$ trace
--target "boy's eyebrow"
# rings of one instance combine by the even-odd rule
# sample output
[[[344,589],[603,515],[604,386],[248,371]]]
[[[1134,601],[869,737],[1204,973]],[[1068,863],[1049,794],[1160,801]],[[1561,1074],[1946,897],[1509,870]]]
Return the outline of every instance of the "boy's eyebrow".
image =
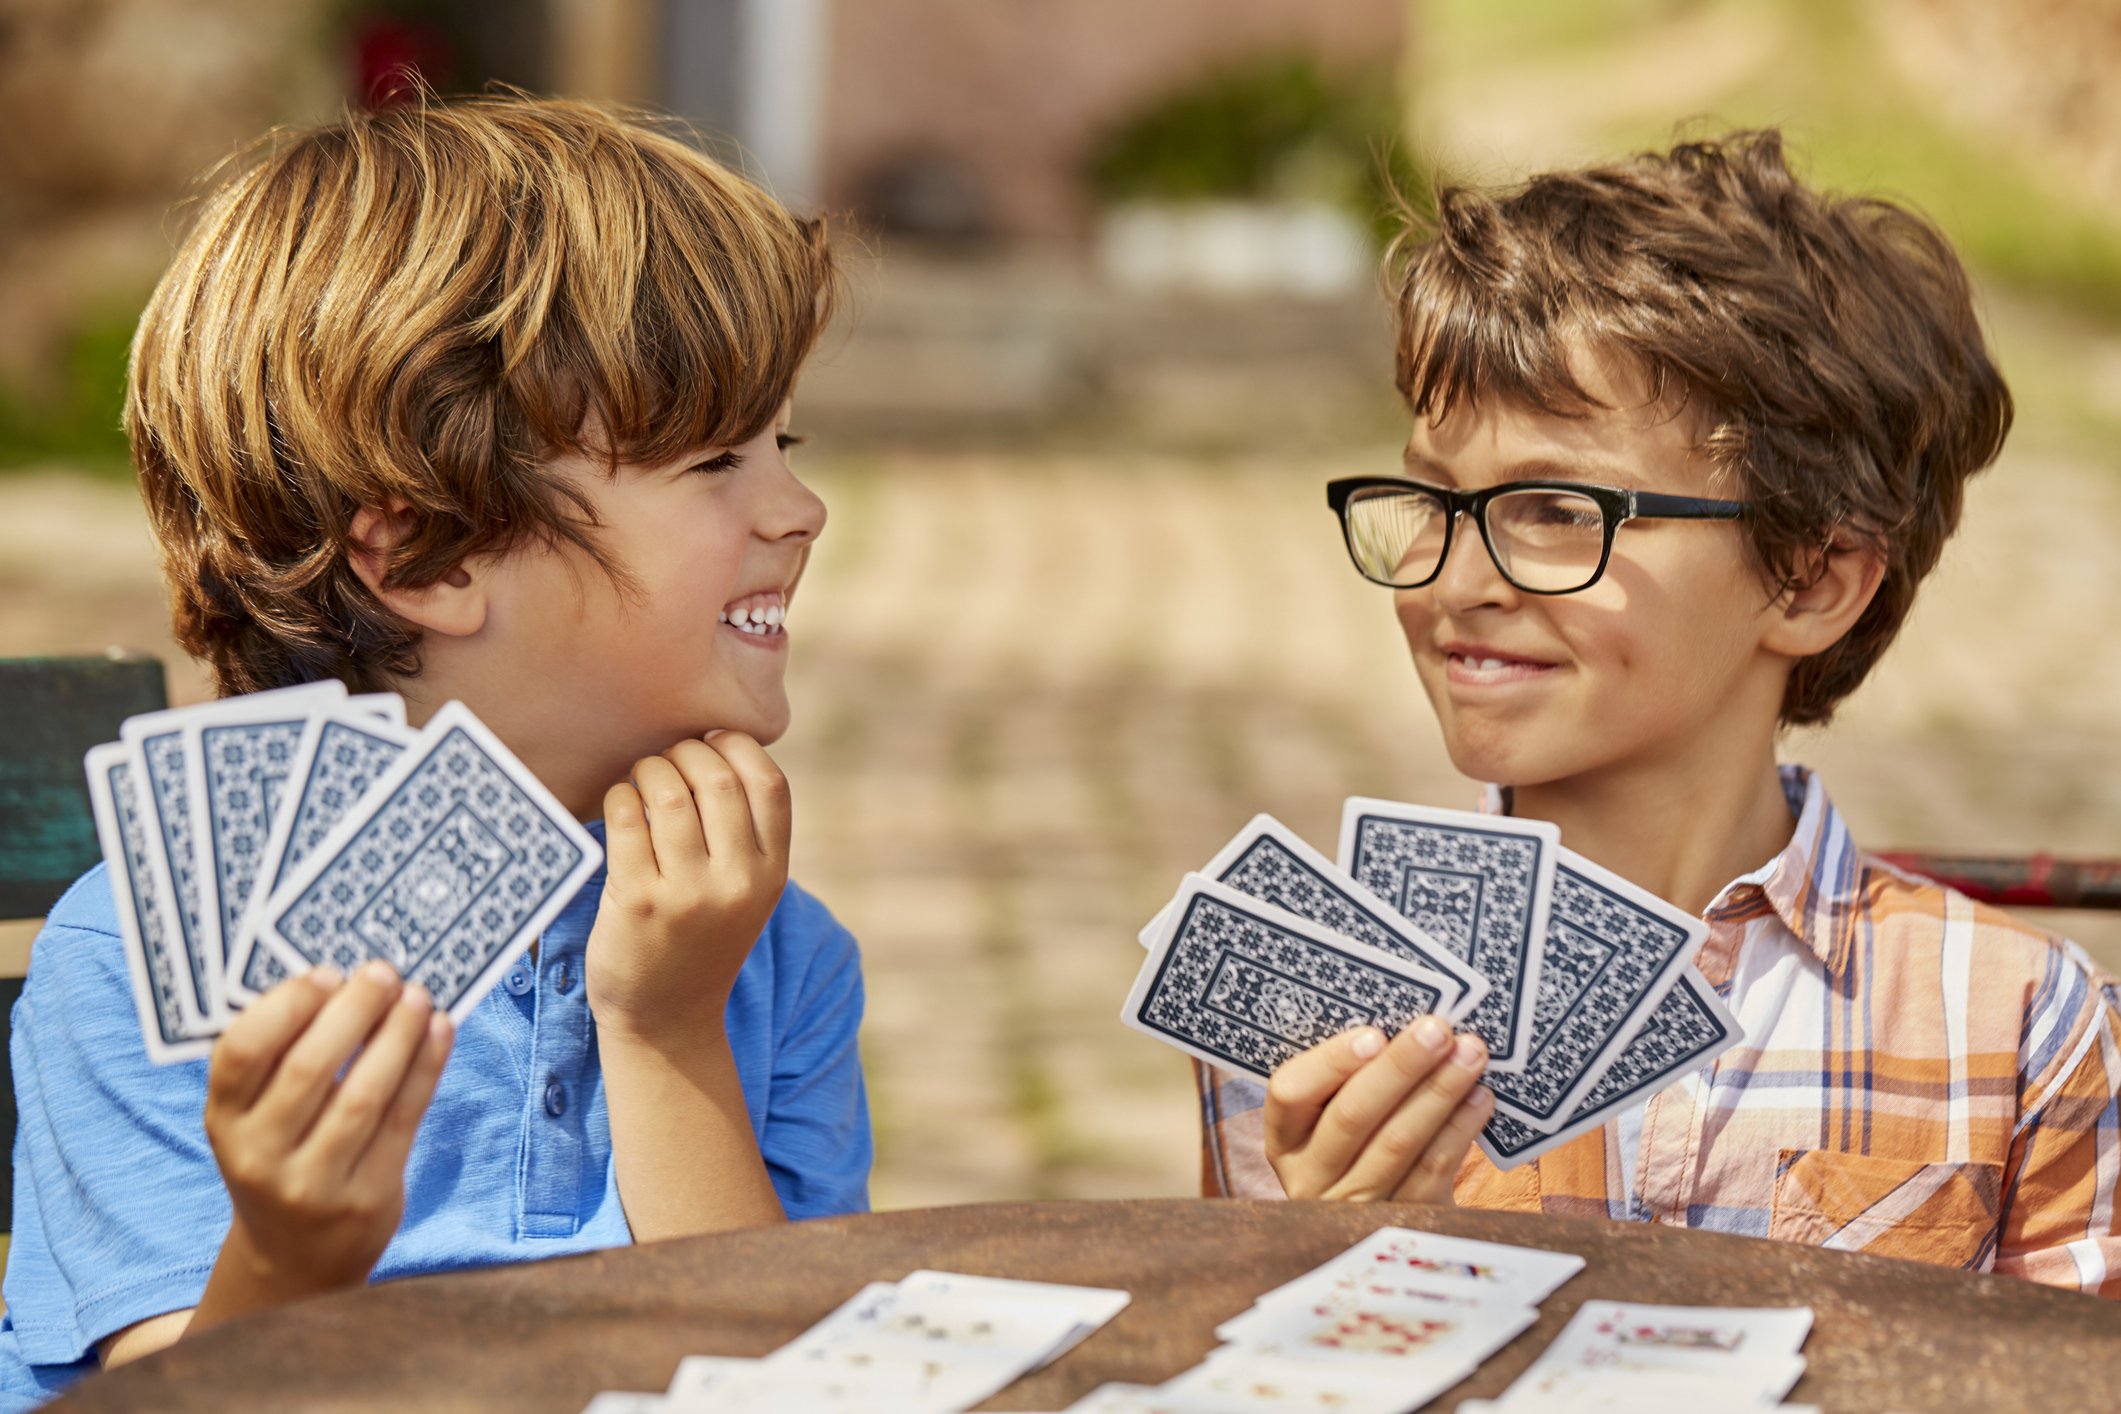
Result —
[[[1496,479],[1498,483],[1534,480],[1560,480],[1642,489],[1647,484],[1638,471],[1621,463],[1598,460],[1566,460],[1541,457],[1513,463]],[[1445,464],[1410,448],[1403,456],[1403,466],[1410,476],[1455,485],[1457,480]]]

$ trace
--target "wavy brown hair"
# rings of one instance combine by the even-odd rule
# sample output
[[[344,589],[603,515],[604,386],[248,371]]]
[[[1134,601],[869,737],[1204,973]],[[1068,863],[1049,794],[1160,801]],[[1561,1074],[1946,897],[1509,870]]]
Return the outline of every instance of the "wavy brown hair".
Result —
[[[1882,550],[1887,572],[1874,600],[1839,644],[1794,666],[1780,711],[1785,724],[1820,724],[1864,678],[1905,621],[1918,587],[1959,522],[1966,479],[1996,459],[2013,418],[2013,401],[1984,343],[1966,272],[1945,238],[1925,219],[1888,200],[1821,193],[1792,175],[1777,131],[1744,131],[1611,165],[1545,174],[1502,194],[1449,186],[1401,239],[1396,258],[1397,385],[1415,414],[1440,421],[1457,405],[1497,399],[1564,416],[1599,407],[1571,371],[1571,351],[1585,346],[1626,356],[1648,375],[1654,401],[1686,410],[1706,430],[1700,450],[1728,485],[1756,508],[1746,523],[1752,552],[1772,593],[1808,583],[1833,547],[1864,541]]]
[[[360,507],[405,505],[411,528],[385,564],[387,585],[431,585],[467,558],[536,543],[575,545],[623,580],[596,545],[591,507],[549,464],[563,452],[648,464],[751,439],[771,422],[831,312],[837,281],[822,222],[800,220],[655,118],[569,101],[497,94],[362,113],[308,131],[271,133],[225,168],[147,306],[133,344],[125,418],[136,468],[161,548],[179,643],[206,662],[226,695],[334,676],[361,690],[418,672],[417,634],[370,593],[348,564],[349,526]]]

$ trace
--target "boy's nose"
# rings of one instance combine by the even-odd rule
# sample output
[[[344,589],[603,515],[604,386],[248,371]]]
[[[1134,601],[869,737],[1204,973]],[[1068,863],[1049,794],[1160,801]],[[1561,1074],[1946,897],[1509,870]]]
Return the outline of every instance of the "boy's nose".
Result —
[[[762,508],[759,531],[762,537],[771,540],[805,542],[813,540],[821,533],[827,518],[827,509],[823,500],[784,465],[780,476],[775,478],[768,504]]]
[[[1441,607],[1454,613],[1478,608],[1507,606],[1516,602],[1518,592],[1501,573],[1488,549],[1479,525],[1470,516],[1460,513],[1447,553],[1432,588]]]

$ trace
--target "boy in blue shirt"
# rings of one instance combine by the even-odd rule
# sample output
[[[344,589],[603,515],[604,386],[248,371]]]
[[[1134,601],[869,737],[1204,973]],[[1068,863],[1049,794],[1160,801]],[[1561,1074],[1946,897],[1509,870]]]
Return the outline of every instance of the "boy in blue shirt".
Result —
[[[451,698],[465,701],[606,844],[607,863],[460,1031],[383,966],[291,979],[234,1020],[206,1064],[149,1065],[134,1017],[109,884],[100,866],[61,899],[36,943],[12,1038],[20,1118],[14,1225],[0,1338],[0,1407],[28,1407],[93,1366],[140,1356],[232,1315],[367,1281],[865,1208],[871,1146],[856,1040],[863,990],[853,938],[787,878],[790,808],[786,782],[763,748],[787,728],[785,616],[825,510],[788,468],[789,391],[830,309],[835,274],[822,229],[648,123],[571,103],[508,96],[390,109],[262,144],[208,199],[143,317],[134,346],[126,420],[185,648],[204,658],[228,695],[335,676],[355,689],[401,691],[416,723]]]

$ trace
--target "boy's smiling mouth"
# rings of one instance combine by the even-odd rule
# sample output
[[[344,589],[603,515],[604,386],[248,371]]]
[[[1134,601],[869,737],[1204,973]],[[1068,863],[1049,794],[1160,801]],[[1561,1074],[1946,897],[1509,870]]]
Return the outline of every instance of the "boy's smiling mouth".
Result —
[[[787,600],[785,592],[776,590],[747,594],[729,603],[719,614],[718,622],[754,642],[775,642],[785,639],[784,623],[787,610]]]
[[[1447,680],[1453,685],[1472,687],[1502,685],[1530,680],[1551,672],[1557,665],[1547,661],[1510,653],[1491,647],[1453,641],[1440,646],[1446,669]]]

